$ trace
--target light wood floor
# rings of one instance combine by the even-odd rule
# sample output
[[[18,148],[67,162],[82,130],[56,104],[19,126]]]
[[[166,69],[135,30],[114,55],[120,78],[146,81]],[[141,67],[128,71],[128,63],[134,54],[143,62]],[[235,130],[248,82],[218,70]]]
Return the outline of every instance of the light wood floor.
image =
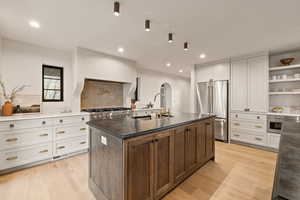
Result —
[[[274,171],[276,160],[276,154],[238,145],[219,143],[216,143],[216,162],[211,161],[183,183],[177,188],[168,194],[163,200],[258,200],[270,200],[272,189]],[[87,182],[88,173],[87,162],[87,155],[82,155],[51,163],[13,173],[8,175],[0,176],[0,200],[6,200],[96,200],[88,189]]]

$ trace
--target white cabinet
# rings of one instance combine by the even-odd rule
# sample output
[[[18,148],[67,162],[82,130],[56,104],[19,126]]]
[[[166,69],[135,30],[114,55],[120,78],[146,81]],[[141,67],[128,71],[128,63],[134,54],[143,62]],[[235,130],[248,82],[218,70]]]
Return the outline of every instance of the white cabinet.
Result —
[[[242,60],[240,61],[232,62],[231,67],[231,85],[232,91],[231,89],[232,97],[231,110],[238,111],[244,111],[248,106],[248,95],[247,91],[248,85],[248,71],[247,60]]]
[[[268,95],[268,69],[267,67],[268,63],[265,57],[263,56],[264,57],[260,57],[249,59],[248,62],[248,107],[250,111],[257,112],[266,112],[268,111],[267,107]]]
[[[29,164],[34,165],[35,163],[52,161],[52,160],[61,156],[68,156],[87,151],[88,147],[88,127],[86,123],[89,119],[89,114],[63,114],[65,115],[46,116],[33,119],[29,116],[21,119],[14,117],[10,120],[1,119],[0,124],[0,174],[5,172],[14,170],[15,167],[22,168]]]
[[[261,115],[249,113],[231,113],[230,118],[231,136],[231,140],[238,141],[250,144],[258,145],[263,146],[267,146],[267,134],[266,136],[267,122],[266,115]]]
[[[231,111],[242,111],[249,112],[262,113],[267,112],[268,98],[268,56],[260,56],[258,57],[250,58],[236,61],[232,61],[231,66]]]
[[[281,137],[280,134],[269,133],[267,134],[268,136],[268,146],[272,148],[279,149],[280,137]]]

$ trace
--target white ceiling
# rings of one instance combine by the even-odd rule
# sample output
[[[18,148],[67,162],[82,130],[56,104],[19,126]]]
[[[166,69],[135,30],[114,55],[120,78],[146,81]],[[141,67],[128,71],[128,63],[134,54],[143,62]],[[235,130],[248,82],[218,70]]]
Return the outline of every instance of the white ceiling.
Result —
[[[275,50],[279,48],[300,47],[300,0],[294,0],[172,0],[120,0],[121,6],[121,16],[117,17],[113,16],[113,0],[0,0],[0,32],[4,37],[50,47],[70,50],[75,47],[79,46],[115,55],[120,55],[116,50],[120,46],[124,47],[125,52],[120,56],[135,60],[143,67],[179,74],[178,69],[184,69],[183,76],[189,76],[189,69],[191,65],[264,50]],[[41,28],[37,30],[28,26],[28,20],[34,19],[40,22]],[[144,32],[144,21],[146,17],[152,20],[150,32]],[[175,43],[171,44],[167,43],[167,33],[170,31],[174,32]],[[190,41],[190,51],[184,52],[183,46],[184,41]],[[207,54],[207,58],[202,60],[198,56],[203,52]],[[172,62],[170,69],[165,66],[166,62]]]

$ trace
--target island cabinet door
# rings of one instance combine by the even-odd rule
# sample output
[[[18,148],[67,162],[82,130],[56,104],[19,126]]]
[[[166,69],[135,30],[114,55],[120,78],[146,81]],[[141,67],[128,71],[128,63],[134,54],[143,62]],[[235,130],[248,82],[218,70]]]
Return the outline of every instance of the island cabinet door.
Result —
[[[185,137],[185,167],[187,171],[191,171],[195,169],[197,166],[197,126],[193,124],[187,127]]]
[[[213,120],[207,120],[206,122],[205,120],[205,125],[206,141],[206,158],[210,159],[214,157],[215,148],[215,144],[214,140],[215,141],[213,125]]]
[[[154,140],[153,136],[150,137],[143,137],[137,138],[133,140],[128,143],[128,147],[127,170],[127,200],[154,200],[154,192],[153,188],[154,182]]]
[[[174,134],[174,182],[175,184],[180,182],[184,179],[186,174],[185,159],[185,155],[186,155],[185,151],[186,151],[185,147],[186,127],[183,126],[183,127],[176,128]]]
[[[206,139],[205,126],[205,122],[201,121],[202,122],[198,122],[197,127],[197,160],[198,164],[202,164],[207,160],[206,157]]]
[[[155,195],[155,199],[159,199],[168,192],[168,191],[171,187],[173,183],[173,147],[174,149],[173,140],[174,138],[173,131],[168,130],[160,133],[155,136],[154,148],[155,172],[154,189]]]

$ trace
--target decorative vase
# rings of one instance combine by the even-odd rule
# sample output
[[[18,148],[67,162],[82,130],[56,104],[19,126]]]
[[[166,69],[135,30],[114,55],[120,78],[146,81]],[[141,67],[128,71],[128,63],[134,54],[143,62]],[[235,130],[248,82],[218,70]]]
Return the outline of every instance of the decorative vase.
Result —
[[[13,113],[13,104],[11,102],[7,101],[6,101],[4,105],[2,107],[2,115],[5,116],[11,116]]]

